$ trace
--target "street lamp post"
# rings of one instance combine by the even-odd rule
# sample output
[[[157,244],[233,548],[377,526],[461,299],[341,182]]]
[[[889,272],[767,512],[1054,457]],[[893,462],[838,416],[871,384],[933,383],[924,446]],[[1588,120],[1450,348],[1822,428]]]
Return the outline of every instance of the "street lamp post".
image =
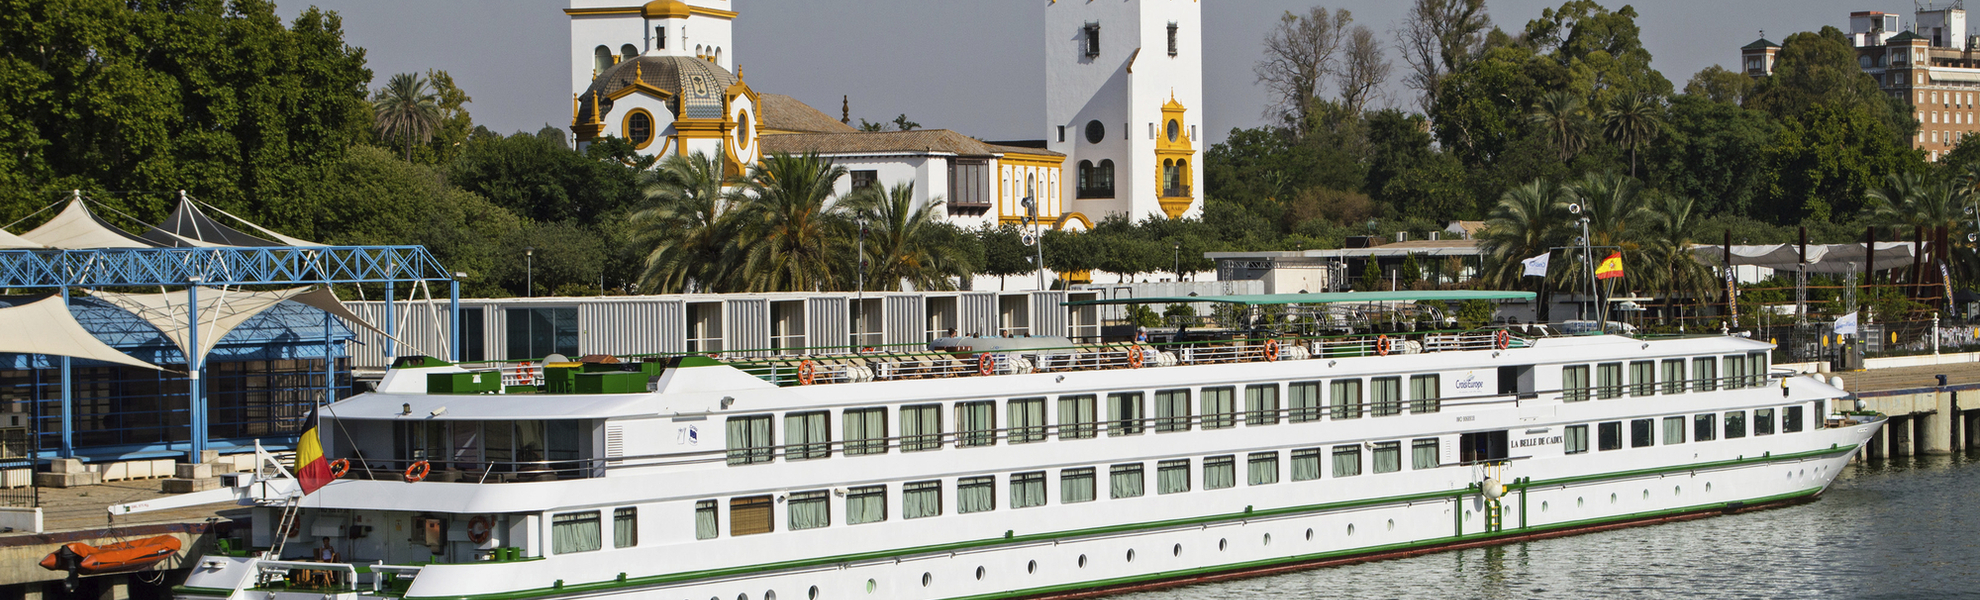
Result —
[[[534,247],[525,247],[526,259],[526,297],[533,297],[533,257]]]
[[[1178,283],[1182,282],[1182,275],[1180,271],[1180,242],[1174,242],[1175,256],[1175,264],[1176,282]]]

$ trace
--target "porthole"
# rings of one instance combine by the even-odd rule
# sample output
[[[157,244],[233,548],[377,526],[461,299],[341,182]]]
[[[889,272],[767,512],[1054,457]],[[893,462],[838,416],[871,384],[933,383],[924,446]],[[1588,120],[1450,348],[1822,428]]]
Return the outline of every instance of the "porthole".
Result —
[[[1130,563],[1134,561],[1136,557],[1136,552],[1132,549],[1128,549],[1125,555],[1126,561]]]
[[[921,582],[924,587],[929,587],[932,583],[932,573],[924,572],[924,573],[921,579]]]
[[[1355,525],[1349,524],[1346,528],[1346,535],[1350,536],[1354,535],[1355,531]]]
[[[1469,510],[1465,510],[1463,514],[1464,520],[1468,522],[1468,521],[1472,520],[1473,513]]]
[[[1307,541],[1312,541],[1314,537],[1314,530],[1310,528],[1305,531],[1305,537]]]
[[[975,576],[977,580],[982,580],[986,576],[987,572],[985,567],[979,565],[975,572]]]
[[[1086,568],[1088,560],[1086,555],[1083,554],[1078,557],[1077,562],[1079,568]]]
[[[772,590],[767,590],[763,596],[764,600],[776,600],[776,593]]]
[[[1577,508],[1581,508],[1585,506],[1585,499],[1581,497],[1577,497]]]
[[[869,595],[875,593],[877,589],[877,581],[873,579],[869,579],[866,583],[866,591]]]
[[[1093,120],[1088,122],[1085,126],[1084,132],[1086,140],[1091,144],[1098,144],[1105,140],[1106,131],[1105,127],[1099,120]]]
[[[1674,496],[1681,495],[1682,493],[1682,489],[1681,485],[1675,486],[1673,492]]]
[[[808,600],[817,600],[819,593],[819,588],[816,586],[811,586],[808,591]]]
[[[1650,497],[1650,493],[1646,488],[1642,492],[1642,498],[1647,501]]]
[[[1547,512],[1549,509],[1549,503],[1544,500],[1541,507],[1543,512]]]
[[[1271,534],[1267,533],[1262,536],[1262,545],[1267,546],[1271,545],[1271,539],[1272,541]]]
[[[1035,573],[1037,569],[1037,562],[1034,560],[1028,561],[1027,570],[1028,573]]]
[[[1712,484],[1709,482],[1707,482],[1704,489],[1706,493],[1710,493],[1712,490]]]
[[[1218,545],[1219,551],[1226,551],[1228,547],[1228,543],[1227,539],[1220,539]]]
[[[1182,546],[1179,544],[1175,544],[1172,549],[1173,556],[1179,557],[1182,551]]]
[[[737,600],[750,600],[746,593],[741,593],[737,595]]]
[[[1610,500],[1612,505],[1617,504],[1619,499],[1617,493],[1612,493]]]
[[[1395,528],[1395,520],[1391,519],[1387,521],[1387,529],[1392,532]]]
[[[1791,481],[1794,477],[1795,475],[1794,473],[1791,469],[1790,471],[1786,473],[1786,478]]]

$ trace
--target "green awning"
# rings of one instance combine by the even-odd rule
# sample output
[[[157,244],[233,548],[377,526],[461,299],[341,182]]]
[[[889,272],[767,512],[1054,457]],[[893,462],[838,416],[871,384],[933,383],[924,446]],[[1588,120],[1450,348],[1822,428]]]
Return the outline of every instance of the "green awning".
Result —
[[[1435,301],[1488,300],[1533,300],[1536,294],[1531,292],[1484,290],[1439,290],[1435,291],[1406,291],[1282,294],[1213,296],[1141,297],[1076,301],[1061,303],[1067,306],[1142,304],[1161,304],[1209,302],[1249,305],[1266,305]]]

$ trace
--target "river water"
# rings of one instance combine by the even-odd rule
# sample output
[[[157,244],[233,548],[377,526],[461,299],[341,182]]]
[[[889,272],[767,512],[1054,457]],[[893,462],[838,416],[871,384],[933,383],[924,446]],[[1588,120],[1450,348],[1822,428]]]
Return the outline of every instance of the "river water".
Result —
[[[1292,573],[1119,596],[1126,599],[1439,598],[1487,599],[1576,598],[1980,598],[1980,452],[1963,455],[1899,458],[1851,466],[1818,501],[1785,508]]]

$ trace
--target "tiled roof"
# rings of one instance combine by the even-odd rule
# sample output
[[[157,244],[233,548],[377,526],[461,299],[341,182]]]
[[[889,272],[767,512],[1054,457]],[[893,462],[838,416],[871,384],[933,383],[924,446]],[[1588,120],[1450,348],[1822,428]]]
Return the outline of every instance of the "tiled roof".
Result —
[[[1779,45],[1764,38],[1763,38],[1742,47],[1743,50],[1750,49],[1779,48]]]
[[[1911,31],[1905,31],[1886,40],[1886,44],[1901,42],[1908,42],[1914,40],[1924,40],[1925,38]]]
[[[872,154],[947,153],[966,156],[987,156],[995,154],[1022,154],[1059,157],[1063,154],[1040,149],[994,146],[947,129],[910,130],[909,131],[787,134],[764,135],[760,139],[764,153]]]
[[[594,98],[607,104],[606,114],[610,114],[609,95],[633,84],[634,80],[675,95],[668,102],[669,108],[680,118],[723,118],[723,95],[729,86],[739,81],[736,76],[708,61],[686,56],[638,56],[609,67],[599,75],[580,97],[576,123],[591,122]]]
[[[856,129],[792,97],[779,94],[762,93],[758,95],[761,105],[759,111],[763,121],[763,129],[770,131],[818,133],[856,133]]]

